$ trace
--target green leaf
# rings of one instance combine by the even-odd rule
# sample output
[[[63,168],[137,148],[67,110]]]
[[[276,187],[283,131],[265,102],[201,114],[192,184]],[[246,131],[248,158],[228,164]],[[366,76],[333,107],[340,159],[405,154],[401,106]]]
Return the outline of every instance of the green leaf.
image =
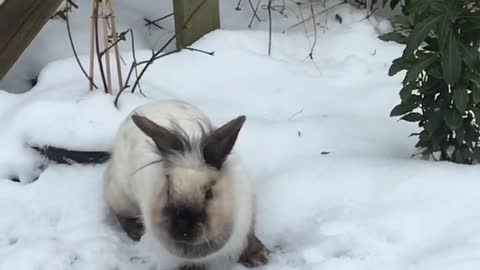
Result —
[[[408,114],[407,114],[403,116],[400,120],[404,120],[410,122],[417,122],[422,120],[423,119],[423,115],[419,113],[413,112]]]
[[[468,15],[462,16],[459,17],[459,28],[462,29],[463,35],[465,37],[470,41],[475,42],[479,40],[480,40],[480,11],[476,11],[478,12],[470,13],[469,11]]]
[[[468,103],[470,99],[466,85],[462,84],[457,85],[453,90],[453,96],[454,104],[458,111],[462,114],[464,113],[468,105]]]
[[[408,17],[404,15],[396,15],[392,17],[391,22],[394,24],[402,26],[404,28],[411,28],[412,26]]]
[[[449,109],[446,113],[444,117],[444,119],[447,125],[451,130],[455,130],[463,126],[463,119],[461,114],[456,110],[452,109]]]
[[[472,69],[476,70],[480,69],[480,55],[479,51],[464,42],[459,42],[459,44],[463,57],[463,59],[466,65]]]
[[[404,86],[401,90],[399,94],[401,98],[402,102],[404,102],[409,99],[411,95],[413,90],[416,89],[416,84],[412,82]]]
[[[393,76],[399,72],[403,70],[408,69],[410,66],[410,64],[405,58],[401,57],[392,61],[392,64],[389,69],[388,74],[389,76]]]
[[[441,60],[443,72],[444,79],[448,84],[454,85],[459,79],[461,75],[462,67],[462,55],[461,55],[459,42],[456,37],[455,32],[450,28],[452,27],[448,25],[449,29],[447,32],[445,37],[439,34],[441,50]],[[441,39],[444,38],[444,40]]]
[[[425,129],[429,131],[430,134],[432,134],[436,132],[438,128],[440,128],[442,124],[444,119],[442,111],[436,111],[427,116],[428,121],[425,126]]]
[[[416,24],[408,38],[407,45],[404,51],[404,56],[409,56],[413,54],[413,53],[425,39],[433,28],[437,25],[441,18],[441,16],[430,16],[420,22],[420,23]]]
[[[403,102],[393,108],[390,114],[390,117],[399,116],[411,111],[414,109],[418,107],[418,105],[413,102],[411,102],[410,100],[406,102]]]
[[[416,62],[411,66],[406,75],[403,82],[405,84],[409,82],[415,81],[419,74],[426,69],[434,62],[439,58],[435,55],[430,55],[424,58],[418,58]]]
[[[383,34],[378,36],[379,39],[386,42],[393,41],[400,44],[406,44],[407,42],[407,37],[397,32],[391,32],[389,33]]]
[[[427,74],[432,77],[438,79],[443,79],[442,74],[442,68],[440,64],[433,65],[426,70]]]
[[[472,89],[472,96],[473,102],[475,105],[480,103],[480,87],[475,84],[472,84],[471,91]]]
[[[476,86],[480,88],[480,75],[470,71],[467,71],[464,76],[465,78],[466,79],[473,83]]]

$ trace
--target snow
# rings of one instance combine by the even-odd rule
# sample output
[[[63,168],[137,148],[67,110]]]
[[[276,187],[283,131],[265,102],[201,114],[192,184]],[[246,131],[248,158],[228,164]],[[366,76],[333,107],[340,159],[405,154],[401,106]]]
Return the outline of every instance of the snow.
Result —
[[[73,56],[71,47],[68,40],[65,22],[56,16],[47,22],[40,32],[4,78],[0,82],[0,88],[12,92],[23,92],[29,90],[32,86],[32,80],[36,79],[39,73],[48,63]],[[135,48],[140,49],[159,49],[174,33],[173,15],[157,23],[165,29],[159,29],[153,26],[145,26],[144,18],[152,20],[159,18],[171,13],[173,9],[172,1],[141,0],[141,1],[119,0],[114,2],[114,9],[118,32],[124,31],[130,28],[135,32]],[[90,49],[91,9],[91,0],[76,0],[79,9],[73,8],[69,16],[71,25],[73,39],[77,52],[82,55],[88,55]],[[246,29],[253,13],[248,1],[240,1],[240,10],[235,9],[238,1],[226,0],[220,0],[221,29],[231,30]],[[283,16],[274,11],[272,18],[273,30],[277,32],[291,31],[290,27],[310,15],[309,5],[298,6],[294,3],[288,1]],[[364,18],[365,14],[356,12],[355,8],[344,6],[335,8],[321,16],[322,20],[318,22],[323,29],[336,27],[334,16],[338,13],[346,24]],[[258,15],[262,22],[255,20],[250,27],[255,30],[265,30],[269,28],[267,12],[264,7],[266,0],[262,0]],[[341,1],[331,0],[315,4],[315,10],[321,10],[325,7],[331,7]],[[122,51],[130,51],[131,42],[124,42],[119,44]],[[313,29],[310,23],[298,25],[293,30]],[[377,22],[376,16],[371,16],[369,20],[374,24],[385,22],[381,19]],[[65,7],[65,2],[57,9],[61,10]],[[174,43],[166,48],[170,50],[174,48]],[[282,1],[277,0],[272,2],[280,5]]]
[[[412,159],[416,139],[407,136],[416,130],[414,125],[397,121],[388,116],[391,108],[397,104],[402,74],[392,78],[386,74],[392,60],[402,53],[402,46],[377,40],[375,28],[368,20],[362,20],[365,14],[342,8],[345,20],[341,26],[330,20],[328,31],[320,31],[312,62],[308,56],[313,39],[312,35],[294,31],[273,34],[272,57],[267,56],[268,34],[262,24],[257,30],[225,29],[212,32],[194,44],[195,48],[215,52],[214,56],[186,50],[161,59],[147,71],[141,87],[145,95],[126,93],[121,96],[118,111],[113,105],[113,97],[99,91],[89,92],[87,82],[72,57],[50,61],[40,72],[37,85],[29,92],[14,95],[0,90],[0,181],[0,269],[34,270],[161,269],[162,255],[153,256],[147,242],[135,243],[129,240],[113,220],[102,198],[102,175],[106,165],[82,166],[44,165],[43,161],[25,146],[48,144],[84,150],[108,150],[120,121],[135,107],[157,99],[178,98],[192,103],[207,113],[218,125],[244,113],[248,119],[235,147],[254,177],[258,198],[257,227],[259,237],[274,251],[270,264],[260,269],[411,270],[460,270],[477,269],[480,265],[480,223],[479,172],[477,167]],[[147,58],[151,51],[144,49],[137,51],[138,58]],[[128,51],[122,55],[127,65],[132,59]],[[19,178],[20,183],[12,182],[8,178]],[[85,64],[89,60],[83,55],[81,59]],[[237,264],[234,269],[245,269]]]

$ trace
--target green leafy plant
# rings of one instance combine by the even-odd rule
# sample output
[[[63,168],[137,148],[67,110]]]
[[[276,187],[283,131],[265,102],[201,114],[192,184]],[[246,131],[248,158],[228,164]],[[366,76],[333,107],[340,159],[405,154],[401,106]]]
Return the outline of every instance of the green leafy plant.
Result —
[[[416,146],[424,157],[452,161],[458,163],[470,164],[480,161],[480,55],[478,48],[480,37],[480,3],[476,0],[406,0],[401,2],[392,0],[390,4],[394,7],[401,4],[402,15],[393,16],[394,31],[380,36],[381,40],[394,42],[405,45],[403,55],[393,61],[388,73],[391,77],[402,71],[406,71],[400,92],[401,103],[394,107],[390,115],[409,122],[417,122],[422,131],[411,135],[420,137]]]

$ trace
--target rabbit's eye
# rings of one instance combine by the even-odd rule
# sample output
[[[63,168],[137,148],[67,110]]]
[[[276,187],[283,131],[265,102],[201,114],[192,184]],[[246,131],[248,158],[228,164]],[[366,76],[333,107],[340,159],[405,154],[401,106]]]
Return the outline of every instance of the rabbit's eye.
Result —
[[[213,196],[213,193],[210,187],[205,193],[205,199],[207,200],[211,200]]]

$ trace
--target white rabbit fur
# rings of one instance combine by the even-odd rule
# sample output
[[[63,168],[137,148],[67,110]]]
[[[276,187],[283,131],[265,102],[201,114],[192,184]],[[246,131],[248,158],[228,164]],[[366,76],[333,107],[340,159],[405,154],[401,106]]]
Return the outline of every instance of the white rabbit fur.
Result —
[[[105,175],[105,198],[107,203],[116,215],[131,217],[141,217],[145,225],[146,235],[155,230],[152,218],[152,209],[165,188],[167,180],[163,173],[161,163],[140,168],[160,158],[159,153],[153,149],[155,145],[150,137],[144,134],[135,124],[132,120],[132,115],[137,114],[148,118],[164,128],[181,128],[192,137],[201,136],[202,130],[212,129],[213,125],[207,117],[197,108],[185,102],[173,100],[154,102],[138,107],[124,120],[119,129],[113,145],[112,154]],[[223,177],[218,181],[226,181],[230,184],[225,187],[230,189],[229,194],[232,205],[232,213],[233,225],[230,236],[223,247],[216,251],[203,257],[187,258],[170,254],[178,260],[178,264],[201,263],[206,263],[228,258],[234,260],[238,258],[246,247],[248,235],[253,232],[255,208],[255,197],[251,179],[244,168],[241,160],[233,150],[226,160],[221,170]],[[194,153],[180,158],[185,167],[197,167],[200,160]],[[169,243],[162,243],[160,239],[156,239],[159,245],[167,252]],[[174,127],[172,120],[176,123]]]

